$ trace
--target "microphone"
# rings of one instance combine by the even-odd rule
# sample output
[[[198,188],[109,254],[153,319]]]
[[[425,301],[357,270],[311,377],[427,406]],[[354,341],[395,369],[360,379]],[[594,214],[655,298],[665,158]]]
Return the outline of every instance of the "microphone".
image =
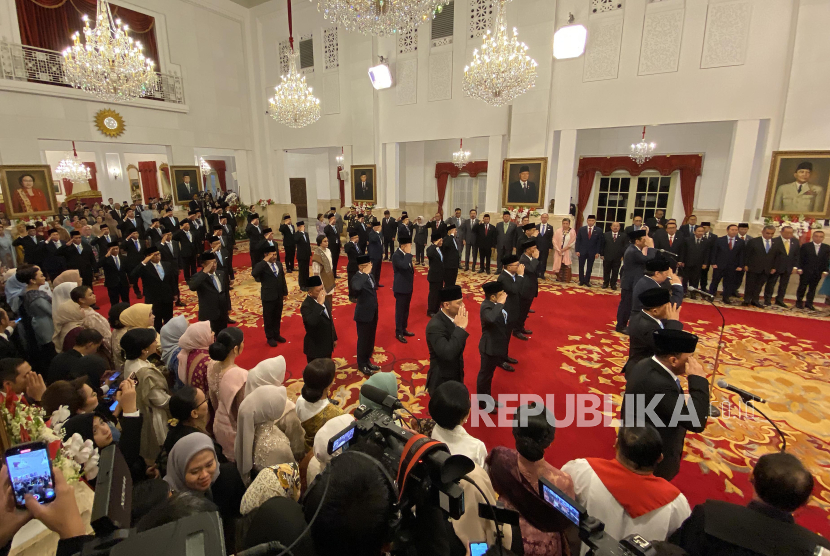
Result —
[[[687,286],[688,291],[702,295],[714,299],[715,296],[711,294],[710,293],[691,286]]]
[[[402,404],[399,399],[389,394],[385,391],[374,386],[364,383],[360,390],[360,394],[369,400],[391,410],[400,409],[404,409]]]
[[[665,254],[669,255],[673,257],[675,257],[679,256],[675,253],[671,251],[662,249],[654,249],[657,251],[663,254]]]
[[[737,394],[741,397],[744,402],[751,401],[756,401],[762,403],[766,403],[766,400],[760,397],[749,392],[732,385],[731,385],[721,378],[717,383],[718,387],[725,389]]]

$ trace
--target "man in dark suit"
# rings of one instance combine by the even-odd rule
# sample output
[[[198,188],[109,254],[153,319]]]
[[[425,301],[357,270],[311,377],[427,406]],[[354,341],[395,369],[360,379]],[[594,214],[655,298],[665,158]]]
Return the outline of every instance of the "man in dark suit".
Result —
[[[400,243],[400,238],[409,238],[411,241],[413,238],[413,232],[412,234],[413,227],[410,223],[410,220],[407,213],[403,212],[400,219],[397,229],[397,236]]]
[[[477,237],[476,228],[478,224],[477,211],[474,209],[469,211],[469,219],[464,219],[458,232],[460,238],[464,247],[465,271],[469,271],[470,255],[472,251],[473,267],[473,271],[475,271],[476,263],[478,258]]]
[[[642,308],[639,299],[640,294],[649,289],[663,288],[670,292],[672,302],[679,307],[681,306],[684,294],[682,285],[682,281],[671,269],[669,261],[659,254],[653,258],[645,262],[645,274],[638,281],[635,285],[632,295],[632,315],[639,312]]]
[[[539,202],[539,196],[537,183],[529,181],[530,171],[527,165],[520,166],[519,180],[509,183],[507,204],[527,204],[534,205]]]
[[[195,234],[190,229],[190,223],[188,219],[181,222],[181,229],[172,235],[172,239],[178,242],[182,267],[185,281],[189,281],[191,277],[198,271],[197,265],[196,240]]]
[[[433,230],[431,238],[431,245],[427,247],[426,253],[429,264],[427,279],[429,286],[427,311],[427,315],[430,319],[437,313],[440,307],[440,291],[443,285],[444,275],[444,257],[441,249],[442,247],[443,239],[439,232]]]
[[[296,248],[295,237],[296,227],[292,224],[290,215],[287,214],[282,217],[282,223],[279,228],[279,230],[283,237],[283,247],[285,254],[285,267],[287,273],[292,273],[294,269],[294,264]]]
[[[178,296],[178,273],[171,263],[162,261],[158,246],[150,246],[144,252],[145,257],[141,264],[135,267],[132,272],[133,277],[140,277],[146,293],[146,303],[152,304],[152,311],[155,318],[154,327],[158,332],[164,324],[173,318],[174,302]]]
[[[663,329],[653,332],[656,352],[654,357],[642,360],[627,372],[623,413],[626,422],[632,422],[631,418],[642,420],[657,429],[663,441],[663,458],[655,468],[654,475],[669,480],[673,479],[679,471],[684,445],[686,431],[701,432],[705,429],[709,413],[709,383],[702,365],[693,355],[698,341],[697,336],[681,330]],[[676,377],[688,375],[689,400],[685,399],[680,380]],[[645,403],[634,403],[637,395],[645,396]],[[652,420],[653,415],[659,422]],[[647,406],[651,411],[644,411]]]
[[[773,248],[773,238],[775,230],[775,226],[765,226],[762,231],[762,236],[751,239],[745,247],[744,268],[746,275],[746,286],[742,306],[752,305],[761,308],[765,307],[759,302],[759,297],[768,282],[774,282],[776,252]]]
[[[342,245],[339,233],[337,232],[336,213],[332,212],[327,216],[329,223],[324,230],[326,237],[328,240],[328,246],[332,260],[332,269],[336,278],[337,277],[338,265]]]
[[[641,215],[636,215],[633,217],[633,221],[632,225],[625,227],[624,231],[627,235],[633,231],[638,231],[643,228],[643,219]]]
[[[395,310],[395,317],[396,339],[402,343],[407,343],[406,337],[411,337],[415,334],[408,331],[408,321],[414,284],[414,269],[411,251],[412,244],[410,238],[399,238],[399,248],[392,255],[391,260],[394,274],[393,283],[393,293],[396,301]]]
[[[326,294],[321,277],[315,275],[309,277],[307,284],[307,295],[301,306],[301,315],[305,331],[303,350],[309,364],[313,359],[323,358],[330,359],[337,342],[337,337],[333,319],[325,304]]]
[[[604,233],[603,244],[603,250],[601,256],[603,263],[603,288],[609,287],[613,290],[617,290],[617,282],[620,268],[624,254],[629,244],[627,235],[620,231],[621,225],[617,221],[611,224],[611,230]]]
[[[369,224],[371,227],[368,233],[367,240],[367,247],[366,251],[369,256],[372,263],[372,272],[377,288],[384,287],[380,282],[381,269],[383,258],[383,238],[381,234],[381,222],[377,220],[372,220]]]
[[[228,290],[225,286],[226,280],[224,272],[216,270],[216,256],[211,252],[205,252],[199,257],[202,264],[202,270],[193,275],[187,283],[191,291],[196,291],[198,299],[198,321],[210,321],[212,330],[216,334],[227,327],[229,319],[228,308],[230,304]]]
[[[365,376],[370,376],[381,368],[370,361],[373,352],[378,319],[378,305],[376,284],[371,276],[372,264],[368,255],[361,255],[357,256],[358,271],[349,283],[351,297],[355,299],[354,319],[356,323],[357,335],[357,341],[356,352],[358,368]]]
[[[382,227],[381,231],[384,245],[384,255],[383,260],[391,259],[392,255],[395,251],[394,248],[395,238],[397,234],[397,223],[395,219],[390,216],[390,211],[385,209],[382,223]]]
[[[174,269],[174,273],[178,276],[182,267],[182,263],[179,246],[177,243],[172,240],[172,232],[168,230],[165,230],[162,235],[161,240],[158,245],[162,261],[171,263]]]
[[[41,254],[37,257],[40,261],[40,266],[42,271],[49,279],[53,279],[60,275],[66,268],[66,260],[62,255],[63,242],[61,242],[58,230],[51,229],[48,241],[38,243],[38,248]],[[99,245],[99,251],[105,255],[108,244],[104,244],[102,249]]]
[[[529,216],[524,216],[521,221],[521,224],[517,228],[515,251],[516,255],[521,257],[522,251],[522,245],[527,241],[532,239],[535,243],[535,239],[539,232],[535,224],[529,223]]]
[[[800,245],[798,240],[793,237],[793,229],[789,226],[781,226],[781,235],[773,240],[772,245],[776,255],[775,268],[775,273],[765,289],[765,304],[769,307],[776,280],[779,284],[775,302],[777,306],[788,308],[784,301],[791,274],[797,273],[800,259]]]
[[[661,288],[645,289],[639,296],[638,300],[643,309],[632,315],[629,324],[629,354],[628,359],[622,371],[626,373],[642,360],[654,356],[656,352],[653,333],[658,330],[667,329],[682,330],[683,326],[679,319],[680,308],[671,302],[671,294],[668,290]]]
[[[92,287],[96,262],[92,250],[89,246],[82,243],[81,233],[74,229],[70,234],[71,238],[70,243],[60,248],[59,254],[66,259],[66,265],[68,269],[77,269],[81,276],[83,285]]]
[[[309,268],[312,255],[312,250],[309,236],[305,229],[305,221],[298,221],[297,226],[297,231],[294,235],[298,273],[298,280],[299,286],[302,291],[306,291],[309,274]]]
[[[700,277],[700,289],[704,291],[708,291],[709,283],[709,269],[711,266],[710,262],[711,258],[711,252],[718,237],[718,236],[711,231],[711,225],[709,221],[705,221],[700,224],[704,227],[703,239],[708,249],[708,257],[706,260],[706,264],[702,266]]]
[[[161,242],[164,234],[164,229],[161,227],[160,220],[154,217],[151,221],[151,227],[146,231],[145,238],[150,241],[150,245],[154,246],[158,246]]]
[[[590,214],[587,219],[587,224],[581,228],[577,233],[575,248],[575,254],[578,259],[579,269],[579,284],[587,287],[591,287],[590,281],[594,262],[601,255],[603,244],[603,236],[602,232],[596,225],[596,217]]]
[[[0,309],[0,360],[4,359],[19,358],[21,353],[23,352],[21,343],[20,338],[22,330],[17,331],[17,323],[10,320],[5,310]]]
[[[553,247],[553,237],[554,231],[553,227],[548,224],[549,216],[547,213],[541,214],[541,222],[537,225],[538,233],[536,237],[536,242],[539,253],[539,259],[538,274],[541,279],[546,278],[548,256]]]
[[[480,266],[479,273],[485,273],[490,274],[490,269],[492,250],[495,246],[498,233],[495,226],[490,224],[490,214],[484,214],[482,221],[477,224],[474,228],[479,255]]]
[[[482,335],[479,343],[480,367],[476,382],[476,393],[480,396],[492,396],[491,389],[492,380],[496,367],[500,367],[509,372],[515,372],[514,367],[507,362],[509,341],[511,332],[508,323],[509,316],[505,308],[507,296],[502,283],[497,281],[485,282],[482,286],[485,296],[480,309],[480,318],[482,329]],[[479,406],[484,408],[484,400],[479,400]],[[496,402],[492,412],[501,405]]]
[[[345,245],[344,250],[348,260],[347,265],[347,284],[351,284],[354,277],[357,273],[359,269],[357,258],[363,254],[363,250],[359,247],[359,232],[354,228],[350,228],[349,231],[350,237],[350,241]],[[351,289],[349,297],[351,302],[355,302],[355,298],[351,294]]]
[[[625,271],[621,284],[621,295],[617,315],[616,332],[626,333],[633,303],[633,294],[636,283],[645,275],[645,265],[647,261],[654,258],[656,253],[653,248],[653,241],[647,234],[647,229],[643,228],[639,230],[633,230],[627,234],[630,244],[626,250],[623,258]]]
[[[236,220],[227,213],[223,213],[219,219],[219,225],[222,229],[222,241],[223,247],[227,250],[229,261],[227,265],[230,279],[233,280],[235,276],[233,268],[233,261],[235,245],[236,241],[235,236],[235,225],[230,225],[230,220]],[[216,234],[216,228],[214,227],[214,234]]]
[[[24,251],[24,261],[29,264],[37,265],[39,262],[41,238],[37,234],[37,227],[30,225],[26,225],[27,235],[19,237],[12,242],[13,247],[22,246]]]
[[[138,232],[139,239],[144,239],[144,232],[143,221],[135,217],[135,211],[130,207],[126,212],[123,222],[119,226],[122,237],[127,237],[134,231]]]
[[[126,271],[130,277],[130,282],[132,283],[133,289],[138,299],[143,299],[144,296],[139,288],[139,278],[132,278],[132,271],[136,266],[140,265],[143,260],[143,248],[139,239],[138,232],[134,230],[121,244],[121,249],[125,254],[127,265]]]
[[[189,212],[188,217],[191,231],[194,235],[194,244],[197,257],[205,251],[205,243],[207,232],[203,222],[200,217],[200,211],[194,210]]]
[[[107,289],[111,306],[123,301],[123,302],[130,303],[129,293],[130,283],[127,271],[127,259],[120,254],[120,248],[117,242],[112,242],[104,252],[103,250],[103,256],[99,259],[98,266],[104,270],[104,284]]]
[[[697,226],[693,235],[685,240],[681,250],[680,259],[683,264],[682,273],[684,291],[688,291],[689,286],[698,289],[702,289],[700,282],[701,278],[701,273],[704,268],[708,270],[708,263],[710,258],[709,247],[709,242],[703,239],[704,231],[703,226]],[[697,299],[698,294],[692,291],[691,296],[692,299]]]
[[[712,281],[709,292],[713,296],[717,294],[717,289],[722,279],[724,283],[722,297],[724,303],[729,304],[732,296],[736,295],[739,284],[737,281],[739,272],[743,272],[744,260],[744,252],[745,244],[737,237],[737,226],[733,224],[727,227],[727,236],[717,239],[712,246],[710,257],[710,262],[713,269]]]
[[[366,171],[360,171],[359,181],[355,182],[354,191],[354,201],[358,202],[360,201],[371,202],[374,198],[374,190],[372,182],[368,178]]]
[[[450,224],[455,225],[459,241],[463,241],[460,230],[465,220],[461,215],[462,212],[460,208],[455,208],[453,216],[450,217],[445,220],[445,224],[449,227]],[[459,253],[461,250],[459,248]]]
[[[464,369],[463,354],[469,334],[466,330],[468,323],[468,315],[464,305],[462,288],[458,286],[440,289],[440,309],[431,319],[426,328],[426,339],[430,357],[430,365],[427,375],[426,389],[431,395],[444,382],[453,381],[464,382]]]
[[[93,242],[98,246],[99,260],[106,256],[111,243],[117,242],[117,238],[113,232],[111,232],[107,224],[100,224],[101,235]]]
[[[282,264],[277,258],[277,246],[267,246],[263,253],[264,258],[252,269],[252,277],[261,284],[261,293],[263,321],[263,326],[269,347],[275,347],[280,343],[285,343],[286,339],[280,335],[281,320],[284,303],[287,299],[288,289]]]
[[[520,313],[519,317],[518,330],[521,334],[528,335],[532,334],[532,330],[528,330],[526,326],[526,322],[534,300],[538,295],[538,254],[535,238],[528,238],[524,243],[520,245],[518,250],[521,254],[519,260],[520,265],[524,266],[524,274],[521,282],[520,301]]]
[[[660,229],[665,229],[668,222],[664,216],[665,211],[661,209],[656,209],[653,216],[645,220],[645,224],[649,229],[649,233],[651,237],[655,237],[655,235]]]
[[[194,197],[198,192],[198,185],[195,183],[191,183],[191,179],[190,175],[186,174],[182,177],[182,182],[177,184],[177,195],[180,203],[184,203],[194,198]]]
[[[513,253],[516,241],[516,237],[518,233],[518,227],[511,219],[511,215],[509,211],[503,211],[502,221],[495,226],[497,232],[495,242],[496,246],[497,266],[497,274],[500,274],[502,270],[502,259],[507,256]]]
[[[280,260],[280,256],[278,244],[273,231],[270,227],[261,227],[261,235],[259,241],[251,248],[252,252],[256,254],[256,258],[257,262],[262,261],[265,255],[265,250],[271,247],[277,247],[277,260]]]
[[[677,223],[672,220],[667,222],[665,230],[660,230],[655,234],[654,239],[655,248],[674,253],[675,257],[669,255],[665,255],[673,270],[677,271],[678,267],[682,267],[682,262],[680,259],[680,254],[683,248],[683,241],[677,230]]]
[[[827,275],[830,262],[830,246],[822,244],[825,236],[823,230],[814,230],[812,234],[812,241],[801,246],[799,253],[800,261],[798,265],[799,283],[797,290],[797,298],[796,307],[800,309],[805,307],[812,311],[816,310],[813,303],[817,287],[822,277]],[[802,303],[806,292],[806,305]]]
[[[686,219],[686,223],[678,228],[678,233],[684,240],[694,237],[697,226],[697,219],[696,215],[692,214]]]
[[[524,266],[519,263],[519,257],[515,255],[508,255],[501,260],[502,266],[502,271],[496,280],[503,285],[502,286],[507,295],[505,305],[505,309],[508,314],[508,327],[512,335],[523,341],[527,341],[529,337],[520,331],[521,299],[525,270]],[[516,360],[508,357],[507,362],[513,364],[517,363]]]
[[[444,277],[443,287],[455,286],[460,265],[462,244],[457,237],[457,228],[455,224],[449,224],[447,227],[447,235],[442,239],[441,249],[443,257]]]
[[[350,238],[356,234],[358,238],[357,244],[360,248],[361,252],[365,254],[368,241],[368,234],[369,230],[365,222],[364,214],[358,214],[349,221],[349,229],[348,233]]]
[[[259,245],[262,240],[263,233],[260,224],[258,215],[254,213],[248,215],[248,224],[245,230],[249,240],[249,246],[252,266],[262,260],[260,254],[255,251],[255,247]]]
[[[433,218],[433,219],[428,222],[427,227],[430,231],[430,235],[437,233],[443,238],[447,233],[447,225],[442,219],[441,213],[436,213]]]

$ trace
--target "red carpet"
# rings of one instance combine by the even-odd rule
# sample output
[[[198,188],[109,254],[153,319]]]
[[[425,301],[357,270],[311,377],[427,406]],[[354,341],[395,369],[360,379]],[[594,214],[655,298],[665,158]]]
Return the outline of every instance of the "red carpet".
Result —
[[[815,474],[816,486],[811,503],[798,514],[798,521],[812,530],[830,536],[830,427],[826,408],[830,393],[830,356],[828,319],[787,316],[770,311],[723,308],[728,324],[719,372],[729,381],[769,400],[762,408],[788,436],[788,451],[798,456]],[[535,332],[529,342],[512,339],[509,353],[519,360],[515,374],[497,370],[493,383],[493,393],[555,395],[558,401],[554,412],[558,419],[565,418],[564,394],[612,394],[616,412],[624,382],[619,372],[627,356],[627,338],[613,331],[618,298],[615,292],[549,283],[543,285],[526,326]],[[747,476],[758,456],[777,450],[778,441],[773,428],[759,415],[752,421],[734,413],[710,422],[704,434],[687,434],[685,459],[674,482],[694,505],[710,497],[738,503],[749,500],[752,492]],[[409,327],[416,335],[405,345],[395,340],[391,264],[383,263],[381,283],[387,286],[379,290],[380,316],[374,360],[385,371],[394,370],[400,378],[400,397],[413,412],[425,414],[428,400],[424,387],[429,356],[425,341],[427,281],[424,267],[418,267]],[[291,392],[298,396],[305,359],[302,350],[304,331],[298,308],[305,295],[296,286],[296,272],[289,276],[290,297],[282,322],[282,334],[289,342],[272,349],[266,343],[262,328],[259,286],[250,277],[248,253],[235,255],[238,284],[233,291],[233,317],[246,332],[245,350],[237,363],[249,369],[266,357],[284,355],[288,365],[287,382]],[[339,368],[336,395],[348,411],[355,407],[363,377],[356,369],[353,306],[347,301],[344,266],[334,300],[334,314],[339,340],[335,353]],[[557,467],[578,456],[613,457],[614,429],[605,427],[579,428],[574,425],[560,428],[546,458]],[[473,392],[480,361],[477,347],[480,336],[479,306],[483,296],[480,284],[491,276],[461,273],[457,282],[463,286],[470,322],[465,358],[465,383]],[[687,328],[702,336],[697,353],[710,370],[713,363],[720,319],[713,307],[700,302],[685,303],[680,316]],[[510,428],[478,428],[469,430],[491,447],[501,444],[513,446]],[[195,320],[196,300],[183,284],[184,313]],[[95,287],[102,313],[108,311],[106,289]],[[724,391],[716,390],[717,401],[737,411]]]

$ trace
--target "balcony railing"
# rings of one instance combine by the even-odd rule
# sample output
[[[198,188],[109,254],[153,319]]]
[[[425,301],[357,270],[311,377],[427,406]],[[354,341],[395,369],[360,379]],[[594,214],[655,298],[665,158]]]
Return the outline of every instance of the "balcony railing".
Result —
[[[0,41],[0,79],[20,81],[24,81],[70,87],[65,76],[63,55],[59,52],[23,45],[7,43]],[[184,104],[185,100],[181,76],[156,72],[157,90],[143,98],[178,104]]]

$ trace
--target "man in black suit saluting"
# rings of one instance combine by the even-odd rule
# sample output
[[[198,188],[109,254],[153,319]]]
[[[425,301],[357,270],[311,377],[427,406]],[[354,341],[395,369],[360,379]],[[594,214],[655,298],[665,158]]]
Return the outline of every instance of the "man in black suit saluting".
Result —
[[[275,347],[280,343],[285,343],[286,339],[280,335],[280,329],[283,304],[287,300],[288,290],[282,263],[277,259],[277,246],[267,246],[264,250],[264,258],[252,270],[252,277],[261,284],[261,296],[265,335],[269,346]]]
[[[441,249],[443,241],[443,238],[438,231],[433,231],[431,238],[432,244],[426,250],[427,258],[429,262],[429,266],[427,278],[429,286],[427,315],[430,319],[438,312],[440,301],[440,292],[443,285],[444,277],[444,257]]]
[[[701,432],[705,429],[709,413],[709,383],[701,363],[693,356],[698,340],[697,336],[681,330],[663,329],[653,332],[656,354],[653,358],[643,359],[627,372],[623,415],[626,423],[643,420],[658,430],[663,441],[663,458],[654,469],[654,475],[669,480],[673,479],[679,472],[684,446],[686,431]],[[678,377],[687,374],[689,399],[685,399],[684,391]],[[645,397],[644,402],[635,403],[637,394]]]
[[[181,229],[173,234],[172,239],[178,242],[185,282],[189,280],[197,271],[196,235],[190,229],[190,220],[184,220],[181,224]]]
[[[354,316],[357,332],[357,347],[356,351],[358,368],[365,376],[370,376],[381,368],[371,362],[378,320],[377,286],[371,275],[372,265],[369,255],[359,255],[356,259],[358,266],[358,271],[354,276],[349,284],[350,294],[356,301]]]
[[[120,248],[117,242],[113,242],[108,245],[107,251],[102,251],[103,256],[99,260],[99,267],[103,268],[104,272],[104,284],[107,289],[111,305],[112,306],[122,301],[128,303],[130,302],[129,295],[129,290],[130,284],[127,272],[127,260],[125,256],[120,255]]]
[[[81,240],[81,233],[74,229],[71,233],[71,238],[70,243],[58,250],[58,254],[62,255],[66,260],[67,268],[72,269],[77,269],[81,276],[83,285],[92,287],[96,262],[92,250],[88,245],[84,245]]]
[[[177,270],[171,263],[162,261],[158,246],[150,246],[144,252],[145,257],[141,264],[134,268],[131,274],[135,277],[141,277],[146,295],[146,302],[152,305],[152,311],[155,317],[154,327],[158,332],[164,324],[173,318],[174,302],[178,296],[178,275]]]
[[[306,292],[309,275],[309,267],[312,255],[309,235],[305,230],[305,221],[298,221],[297,226],[297,230],[294,235],[294,239],[296,248],[296,254],[298,270],[298,282],[301,290]]]
[[[326,294],[321,277],[316,275],[309,277],[307,295],[301,306],[301,314],[305,331],[303,350],[309,363],[315,359],[322,358],[330,358],[337,343],[337,337],[333,319],[326,306]]]
[[[468,316],[464,305],[462,288],[458,286],[451,286],[440,291],[441,309],[435,314],[427,325],[426,330],[427,345],[430,353],[430,365],[427,376],[426,390],[432,394],[443,382],[454,381],[463,382],[464,378],[463,354],[469,334],[466,330],[468,323]]]
[[[576,255],[578,259],[579,269],[579,284],[587,287],[591,287],[590,281],[594,262],[595,259],[599,257],[602,250],[603,236],[601,231],[595,226],[596,222],[595,214],[587,216],[587,224],[578,230],[576,241]]]
[[[414,283],[414,268],[412,264],[411,239],[402,236],[399,240],[399,248],[392,255],[391,260],[394,274],[393,285],[393,293],[396,300],[395,317],[396,339],[403,343],[407,343],[406,337],[413,337],[414,333],[409,332],[407,328]]]
[[[643,291],[637,298],[643,309],[632,315],[629,324],[629,357],[622,370],[624,374],[640,361],[655,355],[656,351],[653,333],[657,330],[664,329],[682,330],[683,326],[679,319],[680,308],[675,304],[671,303],[671,293],[663,288],[654,288]]]
[[[285,264],[286,272],[291,273],[293,272],[296,246],[294,235],[296,231],[296,227],[292,224],[290,215],[287,214],[282,217],[282,223],[279,228],[279,230],[283,236],[283,246],[285,253]]]
[[[193,275],[188,282],[189,289],[197,292],[199,308],[197,317],[201,321],[210,321],[213,332],[217,333],[226,328],[229,320],[228,311],[230,304],[228,290],[225,286],[226,278],[223,272],[216,270],[216,256],[211,252],[205,252],[199,257],[202,264],[202,270]]]
[[[491,396],[491,383],[496,367],[500,366],[508,372],[515,372],[514,367],[506,362],[509,342],[511,331],[508,325],[508,316],[505,306],[507,296],[503,284],[497,281],[483,283],[485,299],[482,303],[480,311],[482,334],[479,344],[480,359],[481,363],[476,382],[476,393],[480,396]],[[491,412],[495,412],[500,405],[497,401]],[[480,407],[484,408],[484,400],[479,400]]]

